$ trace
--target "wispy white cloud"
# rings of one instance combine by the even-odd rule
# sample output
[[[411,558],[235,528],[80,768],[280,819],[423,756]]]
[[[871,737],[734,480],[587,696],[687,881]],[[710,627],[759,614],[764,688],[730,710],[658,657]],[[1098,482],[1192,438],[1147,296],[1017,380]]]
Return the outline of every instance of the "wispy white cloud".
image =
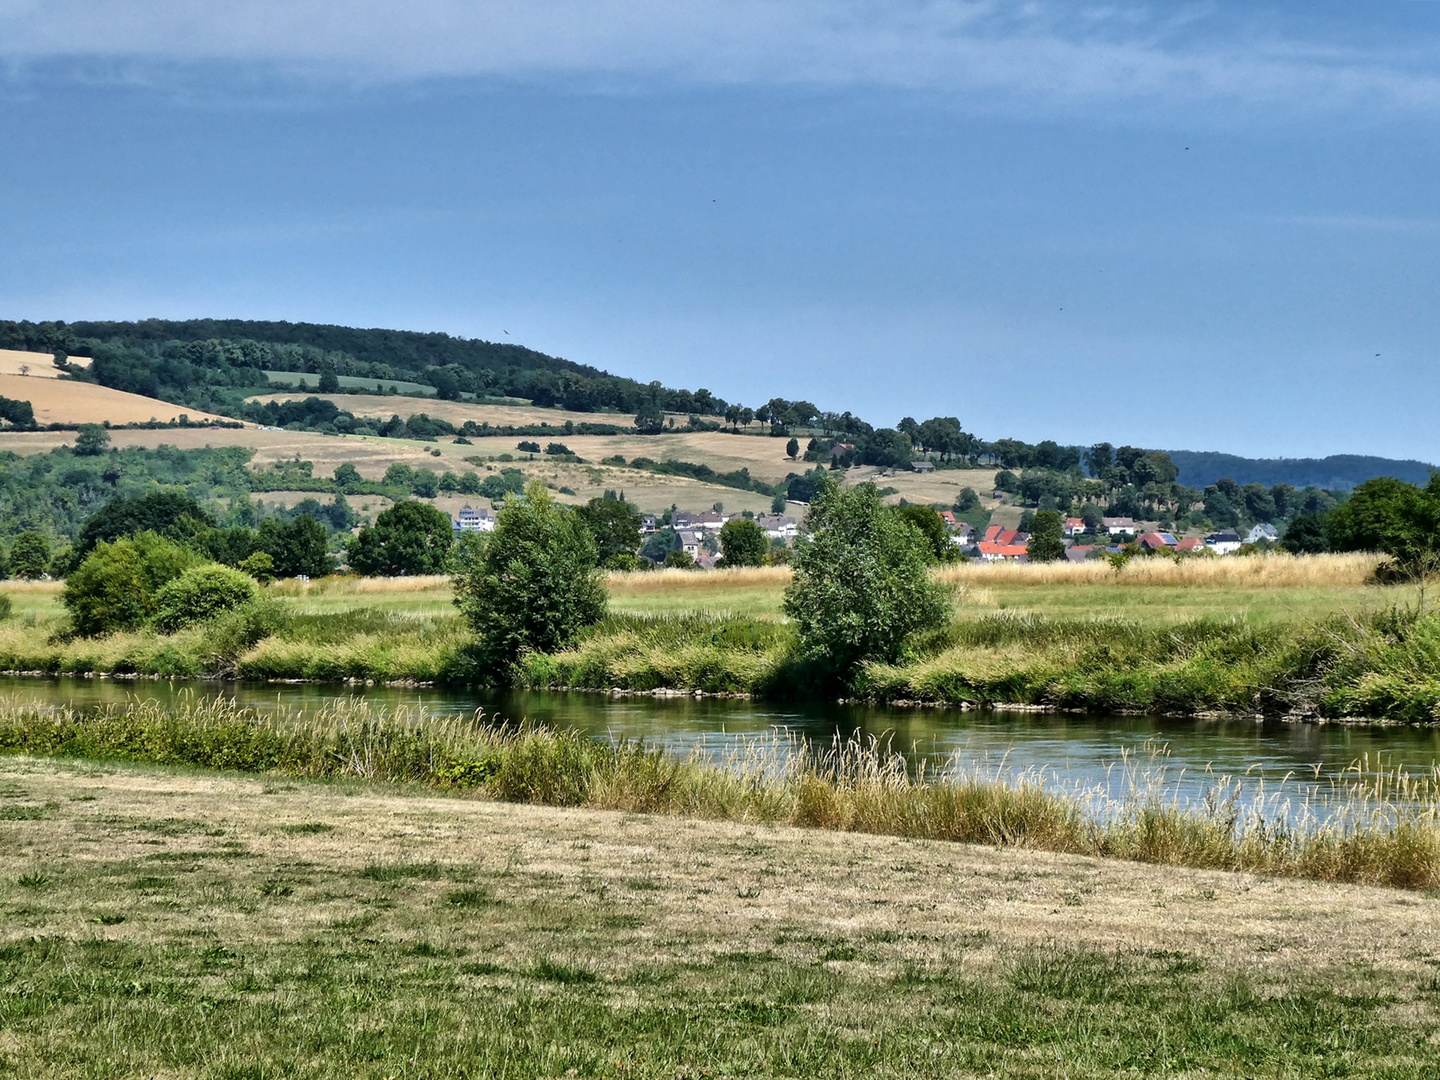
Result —
[[[1440,45],[1412,38],[1390,49],[1295,36],[1284,22],[1256,20],[1215,4],[1054,3],[1049,0],[478,0],[123,0],[0,0],[0,55],[13,66],[55,60],[181,64],[227,61],[328,80],[359,82],[474,76],[569,75],[730,83],[875,85],[1078,105],[1110,101],[1155,105],[1220,100],[1255,106],[1283,104],[1311,109],[1365,106],[1430,112],[1440,108]]]

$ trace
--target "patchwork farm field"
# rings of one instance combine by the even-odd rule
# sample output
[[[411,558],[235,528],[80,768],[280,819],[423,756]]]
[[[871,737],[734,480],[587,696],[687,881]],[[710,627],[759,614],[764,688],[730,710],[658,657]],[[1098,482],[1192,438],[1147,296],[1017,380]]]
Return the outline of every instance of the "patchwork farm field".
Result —
[[[123,764],[0,758],[0,803],[7,840],[0,863],[0,1075],[31,1078],[409,1077],[1001,1076],[1089,1078],[1119,1075],[1428,1077],[1440,1067],[1436,983],[1440,924],[1431,895],[983,846],[588,809],[515,805],[385,784],[248,777]]]
[[[329,401],[357,416],[386,419],[398,413],[402,418],[419,411],[459,426],[468,420],[499,426],[518,426],[548,424],[553,427],[562,427],[566,423],[614,424],[621,427],[632,426],[634,413],[580,412],[522,404],[486,404],[460,400],[414,399],[384,394],[317,394],[290,392],[253,395],[246,400],[289,402],[314,397]],[[667,414],[667,418],[680,426],[688,422],[689,414]],[[721,424],[723,417],[702,417],[705,421]],[[373,380],[351,379],[353,383]]]

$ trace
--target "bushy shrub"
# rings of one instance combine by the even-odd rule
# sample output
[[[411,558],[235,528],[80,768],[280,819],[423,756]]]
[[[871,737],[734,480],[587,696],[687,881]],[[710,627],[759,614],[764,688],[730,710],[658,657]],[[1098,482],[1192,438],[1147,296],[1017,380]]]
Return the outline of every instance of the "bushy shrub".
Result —
[[[17,537],[12,547],[9,558],[9,569],[11,574],[20,579],[37,580],[45,574],[51,561],[51,547],[48,539],[44,534],[28,530]]]
[[[237,609],[254,600],[258,594],[256,582],[244,572],[217,564],[208,564],[190,568],[179,577],[163,585],[156,595],[155,627],[163,633],[173,633],[195,623],[208,623],[224,613]]]
[[[596,547],[589,530],[575,512],[555,504],[542,484],[535,482],[528,486],[523,499],[509,499],[497,519],[496,530],[477,556],[460,567],[455,579],[455,602],[480,637],[478,655],[492,678],[503,677],[514,660],[525,650],[552,652],[573,644],[582,628],[604,617],[607,596],[596,566]]]
[[[156,614],[158,593],[164,585],[175,579],[201,559],[192,552],[152,531],[108,543],[102,541],[69,576],[61,600],[69,612],[76,632],[88,637],[141,626]]]
[[[266,552],[257,551],[243,559],[237,564],[237,568],[263,584],[274,580],[276,576],[274,558]]]
[[[948,620],[947,592],[928,577],[928,544],[919,532],[885,506],[871,483],[841,491],[827,478],[807,516],[807,534],[798,541],[793,561],[795,576],[785,595],[784,609],[796,625],[804,658],[822,667],[837,679],[848,680],[862,662],[876,659],[894,662],[909,635],[942,627]]]

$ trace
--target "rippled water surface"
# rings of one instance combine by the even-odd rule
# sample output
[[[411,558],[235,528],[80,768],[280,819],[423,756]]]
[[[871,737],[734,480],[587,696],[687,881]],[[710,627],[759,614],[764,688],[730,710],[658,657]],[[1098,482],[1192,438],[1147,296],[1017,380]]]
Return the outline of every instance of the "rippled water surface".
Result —
[[[835,703],[796,704],[686,698],[616,697],[601,694],[505,693],[428,688],[376,688],[350,692],[387,705],[420,705],[440,716],[484,714],[581,730],[597,738],[640,738],[683,754],[698,749],[722,755],[746,737],[801,736],[819,744],[856,735],[887,740],[913,763],[925,762],[927,768],[967,767],[995,771],[1043,771],[1051,783],[1072,787],[1105,788],[1120,796],[1139,771],[1155,780],[1162,769],[1166,796],[1183,800],[1203,799],[1219,775],[1240,779],[1249,798],[1262,790],[1294,801],[1333,790],[1333,781],[1353,776],[1354,763],[1421,774],[1440,765],[1440,728],[1321,725],[1153,717],[843,706]],[[337,687],[178,683],[113,680],[52,680],[0,679],[0,693],[11,700],[35,700],[83,708],[150,697],[163,702],[220,693],[259,708],[295,709],[320,705],[348,692]]]

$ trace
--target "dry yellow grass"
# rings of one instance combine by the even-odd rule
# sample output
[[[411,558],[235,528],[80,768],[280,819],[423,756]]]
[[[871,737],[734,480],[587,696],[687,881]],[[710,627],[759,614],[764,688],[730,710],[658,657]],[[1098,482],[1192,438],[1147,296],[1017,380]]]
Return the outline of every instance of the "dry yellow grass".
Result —
[[[1278,552],[1249,557],[1201,558],[1179,561],[1157,558],[1132,560],[1118,573],[1106,562],[1031,564],[1007,563],[970,563],[944,567],[938,571],[939,579],[949,584],[986,586],[991,585],[1107,585],[1242,589],[1348,587],[1364,586],[1372,577],[1379,559],[1374,554],[1356,553],[1298,557]]]
[[[24,377],[58,379],[62,373],[54,366],[53,359],[50,354],[0,349],[0,375],[14,375]],[[71,366],[88,367],[90,363],[89,358],[77,358],[70,360]]]
[[[647,935],[609,953],[610,964],[643,966],[677,953],[697,960],[771,940],[777,932],[858,935],[889,943],[872,972],[879,979],[964,954],[966,964],[984,964],[997,945],[1057,942],[1103,949],[1181,951],[1238,969],[1361,967],[1422,976],[1440,947],[1434,902],[1401,891],[877,835],[447,798],[378,786],[346,786],[13,757],[0,759],[0,783],[63,809],[41,820],[5,823],[20,839],[0,857],[7,884],[35,866],[84,866],[127,857],[154,867],[156,835],[136,825],[198,821],[240,843],[248,858],[211,860],[261,883],[281,865],[340,882],[370,864],[433,862],[503,875],[538,900],[583,881],[594,895],[634,893],[636,877],[646,877]],[[234,933],[247,915],[213,903],[190,916],[117,894],[104,902],[133,908],[128,922],[86,932],[131,941],[214,934],[217,920]],[[257,926],[262,936],[295,940],[359,909],[342,888],[303,908],[283,908]],[[10,933],[86,925],[96,899],[78,895],[76,908],[18,917]],[[212,834],[166,836],[165,851],[206,851]],[[306,831],[310,822],[329,823],[326,831]],[[513,946],[519,954],[535,945],[528,939]],[[557,931],[536,926],[538,938]]]
[[[0,374],[0,396],[31,401],[38,424],[56,423],[71,424],[108,422],[112,424],[146,423],[151,421],[172,422],[183,414],[195,422],[222,420],[226,418],[146,397],[88,383],[54,378],[55,369],[51,367],[49,375]],[[73,436],[62,435],[58,442],[68,442]]]
[[[661,593],[697,593],[724,589],[786,586],[793,576],[789,567],[774,567],[747,567],[715,570],[703,573],[688,570],[670,569],[636,572],[610,572],[606,582],[611,592],[638,595]]]

